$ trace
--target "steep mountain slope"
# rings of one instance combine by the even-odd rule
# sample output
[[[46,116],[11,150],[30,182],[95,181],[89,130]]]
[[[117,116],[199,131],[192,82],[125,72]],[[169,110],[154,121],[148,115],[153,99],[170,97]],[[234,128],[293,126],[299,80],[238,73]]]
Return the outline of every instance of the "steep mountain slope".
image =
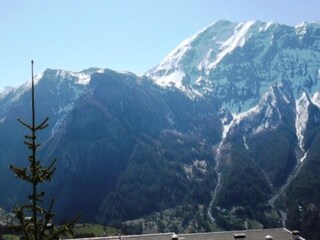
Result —
[[[293,205],[291,201],[294,195],[309,196],[301,188],[305,183],[310,192],[316,186],[307,180],[310,175],[315,182],[319,178],[312,175],[311,168],[307,170],[307,166],[312,164],[316,152],[315,148],[309,149],[313,145],[319,130],[318,96],[320,75],[319,70],[320,24],[303,22],[295,28],[271,22],[267,23],[256,21],[237,23],[218,21],[185,41],[157,66],[149,71],[147,75],[153,77],[156,83],[164,87],[175,86],[190,96],[216,96],[234,115],[224,124],[223,137],[216,153],[218,164],[215,169],[218,177],[218,184],[213,194],[212,205],[218,207],[211,209],[213,214],[219,215],[219,207],[227,208],[232,212],[235,207],[246,206],[255,209],[255,214],[266,210],[256,208],[267,204],[274,209],[275,205],[281,206],[282,196],[288,191],[286,202],[289,212],[288,217],[292,218],[291,210]],[[284,225],[288,218],[281,210],[278,215]],[[316,239],[315,228],[308,235]],[[314,204],[315,200],[309,200],[306,196],[305,201]],[[299,227],[304,233],[308,227]],[[303,220],[310,222],[309,216]],[[289,219],[288,226],[293,226]],[[245,221],[242,226],[248,226]],[[220,221],[225,227],[229,226]]]
[[[315,239],[319,238],[318,231],[320,224],[319,213],[320,213],[319,190],[319,185],[320,181],[319,176],[319,142],[320,120],[320,110],[318,105],[317,107],[318,101],[317,94],[312,98],[307,94],[305,94],[297,101],[300,107],[298,112],[301,118],[305,120],[301,128],[299,136],[300,136],[300,144],[304,154],[300,161],[302,161],[301,166],[297,175],[293,180],[286,191],[285,200],[287,208],[287,226],[293,229],[298,229],[305,234],[305,237],[309,239]]]
[[[0,176],[0,187],[3,191],[1,194],[1,205],[5,207],[11,206],[21,194],[19,192],[23,190],[20,182],[17,187],[16,179],[13,179],[13,175],[8,166],[11,164],[26,164],[28,153],[23,143],[23,137],[26,133],[25,128],[20,125],[17,120],[18,117],[28,122],[31,121],[30,84],[29,82],[3,96],[0,101],[0,127],[1,131],[0,148],[1,153],[0,160],[0,164],[2,172]],[[39,120],[47,116],[50,118],[50,131],[46,131],[39,136],[43,144],[61,123],[74,104],[74,102],[82,93],[86,91],[86,86],[82,80],[85,72],[78,73],[74,73],[61,70],[52,70],[48,69],[42,74],[36,77],[37,117]]]
[[[215,98],[201,98],[192,100],[176,89],[164,90],[146,78],[141,78],[129,73],[119,73],[109,70],[92,70],[89,76],[90,80],[84,84],[79,78],[83,73],[74,73],[56,70],[47,70],[39,80],[36,86],[39,118],[49,114],[51,127],[42,137],[43,147],[40,154],[44,161],[54,158],[58,158],[56,178],[48,188],[48,196],[56,196],[56,210],[62,218],[69,217],[75,212],[83,212],[83,221],[94,221],[99,214],[100,221],[110,221],[111,217],[117,219],[127,219],[175,206],[184,202],[209,201],[210,191],[214,186],[215,182],[212,169],[215,163],[211,147],[220,140],[222,126],[218,111],[220,104]],[[24,119],[28,117],[28,90],[27,85],[7,96],[8,114],[18,114]],[[1,178],[1,182],[8,183],[2,188],[8,188],[0,203],[4,206],[21,199],[26,189],[22,185],[17,191],[15,179],[8,170]],[[8,130],[8,135],[14,134],[12,141],[6,142],[8,150],[13,145],[13,141],[20,142],[23,135],[16,121],[4,121],[0,127]],[[8,156],[18,150],[19,156],[15,156],[15,164],[22,164],[27,155],[22,143],[18,149],[13,149],[2,156],[3,169],[11,163]],[[169,196],[161,201],[154,201],[165,193]],[[142,205],[137,195],[147,204]],[[22,107],[15,110],[15,104]],[[198,184],[206,186],[198,189]],[[88,194],[83,195],[84,189]],[[10,129],[17,129],[13,133]],[[176,187],[170,186],[174,182]],[[116,216],[110,216],[115,212]]]
[[[209,229],[213,226],[226,229],[258,227],[272,227],[284,225],[299,229],[313,240],[318,238],[316,230],[320,221],[318,193],[318,148],[320,124],[320,74],[320,24],[303,23],[295,27],[257,21],[237,23],[218,21],[184,42],[163,61],[144,76],[93,68],[78,72],[48,69],[36,79],[37,118],[50,116],[50,128],[38,137],[42,145],[40,155],[43,162],[57,157],[57,172],[53,182],[46,187],[49,196],[56,196],[56,210],[61,219],[67,218],[78,212],[83,212],[83,221],[97,221],[110,224],[125,220],[137,218],[168,209],[188,209],[182,225],[187,225],[189,217],[197,220],[193,230]],[[30,87],[27,83],[17,89],[9,91],[0,95],[0,192],[0,206],[8,209],[23,199],[27,190],[24,185],[16,181],[8,168],[8,164],[24,165],[28,154],[22,143],[24,130],[15,119],[19,117],[26,120],[30,119]],[[201,227],[203,222],[207,223],[205,228]]]

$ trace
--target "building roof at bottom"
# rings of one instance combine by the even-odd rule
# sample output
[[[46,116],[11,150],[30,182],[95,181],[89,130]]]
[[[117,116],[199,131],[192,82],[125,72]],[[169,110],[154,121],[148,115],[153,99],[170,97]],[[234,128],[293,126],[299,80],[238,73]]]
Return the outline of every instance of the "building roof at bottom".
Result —
[[[179,240],[233,240],[235,234],[245,234],[245,238],[242,240],[265,240],[268,235],[272,237],[273,240],[293,240],[292,232],[284,228],[277,228],[273,229],[265,229],[247,230],[235,231],[213,232],[200,233],[184,234],[177,234]],[[120,240],[118,239],[125,240],[171,240],[174,233],[162,233],[157,234],[132,235],[112,236],[114,237],[91,238],[86,238],[92,240]],[[300,238],[301,240],[305,240],[301,237]],[[83,237],[82,240],[86,240]]]

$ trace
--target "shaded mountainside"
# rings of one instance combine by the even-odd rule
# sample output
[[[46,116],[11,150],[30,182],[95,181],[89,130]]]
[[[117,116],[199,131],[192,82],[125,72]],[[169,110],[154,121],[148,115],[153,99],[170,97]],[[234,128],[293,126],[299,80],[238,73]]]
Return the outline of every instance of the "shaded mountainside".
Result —
[[[320,94],[319,90],[320,42],[319,24],[302,23],[295,28],[274,23],[253,22],[233,23],[226,21],[218,21],[184,42],[161,63],[144,76],[138,76],[132,73],[121,73],[106,69],[91,68],[80,72],[48,69],[36,78],[36,106],[39,120],[49,115],[50,128],[38,137],[42,144],[40,155],[44,162],[57,157],[57,170],[53,182],[45,187],[48,195],[56,198],[55,210],[61,220],[83,211],[83,221],[117,224],[122,221],[140,218],[153,219],[164,215],[181,222],[169,229],[193,231],[283,226],[298,229],[309,239],[317,239],[317,228],[319,224],[319,166]],[[19,117],[28,120],[30,104],[30,87],[27,83],[0,96],[0,192],[0,206],[7,209],[24,200],[27,190],[24,185],[16,180],[8,168],[9,164],[23,165],[27,158],[27,152],[22,142],[25,131],[15,119]],[[159,218],[158,229],[164,229]],[[173,213],[179,213],[179,217],[174,218]]]
[[[41,154],[44,160],[58,158],[56,177],[48,188],[48,194],[56,196],[56,210],[62,218],[66,218],[75,212],[83,212],[83,220],[96,221],[97,217],[102,221],[129,219],[184,203],[209,201],[210,191],[215,185],[213,168],[215,163],[212,150],[213,145],[217,144],[221,136],[222,123],[218,115],[220,104],[216,99],[197,99],[191,100],[178,90],[165,91],[147,78],[140,78],[132,74],[121,74],[106,69],[103,73],[96,73],[91,76],[90,84],[83,86],[69,80],[75,93],[79,93],[78,87],[84,91],[75,100],[70,99],[71,108],[56,115],[54,111],[48,112],[51,122],[51,128],[42,138],[44,142]],[[47,91],[46,85],[55,81],[59,71],[53,77],[44,72],[44,77],[36,87],[38,102],[49,105],[43,108],[40,103],[37,110],[43,115],[51,104],[49,100],[55,102],[54,92],[57,88],[50,88],[53,98],[47,98],[42,91]],[[6,197],[1,199],[4,205],[22,198],[20,194],[13,188]],[[11,186],[17,183],[9,171],[1,182],[10,182]],[[18,124],[13,120],[2,125],[3,128],[17,128]],[[3,155],[3,164],[9,164],[8,155]],[[21,162],[25,157],[26,151],[21,150]],[[28,100],[20,97],[21,102]],[[17,137],[17,142],[22,141]]]

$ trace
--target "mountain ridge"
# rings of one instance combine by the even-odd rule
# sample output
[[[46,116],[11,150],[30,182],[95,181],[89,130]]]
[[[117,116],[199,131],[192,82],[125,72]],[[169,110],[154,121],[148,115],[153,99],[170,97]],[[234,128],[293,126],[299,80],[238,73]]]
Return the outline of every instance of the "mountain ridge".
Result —
[[[235,23],[220,21],[209,26],[180,45],[160,64],[141,77],[129,72],[119,72],[108,69],[91,68],[78,72],[48,69],[36,78],[36,107],[40,117],[50,116],[50,129],[38,137],[44,141],[40,155],[43,160],[58,158],[56,177],[48,188],[48,195],[57,197],[56,210],[63,219],[85,209],[84,220],[112,224],[117,222],[141,217],[174,208],[189,209],[184,218],[184,224],[188,226],[188,217],[197,215],[199,229],[211,230],[209,224],[226,229],[248,228],[256,224],[262,227],[293,227],[306,233],[311,229],[314,234],[316,227],[302,224],[300,220],[318,222],[320,210],[316,185],[320,180],[316,175],[320,124],[320,86],[319,79],[320,53],[320,24],[301,24],[295,27],[257,21]],[[9,163],[21,165],[27,153],[20,142],[24,132],[12,118],[29,119],[29,82],[0,97],[0,128],[2,136],[0,140],[0,168],[6,170]],[[8,209],[12,204],[20,201],[27,190],[22,186],[18,187],[10,172],[4,170],[0,177],[0,186],[4,191],[0,199],[0,206]],[[299,212],[301,205],[305,212]],[[307,191],[315,191],[314,195]]]
[[[154,78],[157,83],[164,86],[174,85],[183,91],[194,95],[213,94],[228,104],[228,108],[233,112],[240,112],[248,109],[256,104],[258,99],[267,89],[270,84],[278,82],[284,79],[298,83],[295,90],[299,92],[299,86],[304,86],[312,93],[319,88],[319,73],[314,63],[319,62],[319,41],[316,37],[320,28],[318,23],[305,23],[292,27],[271,22],[252,21],[236,23],[225,21],[218,21],[186,40],[156,67],[149,71],[147,75]],[[306,68],[312,68],[307,71],[313,74],[305,77],[309,78],[304,80],[306,73]],[[286,68],[294,69],[294,65],[298,70],[291,70],[290,76]],[[222,33],[222,41],[215,36]],[[243,69],[236,75],[234,74],[237,69]],[[245,50],[251,45],[256,47]],[[266,69],[261,69],[261,63]],[[235,99],[230,103],[230,97]],[[308,45],[308,50],[300,50],[307,47]],[[232,73],[226,69],[233,69]],[[226,33],[222,31],[228,29]]]

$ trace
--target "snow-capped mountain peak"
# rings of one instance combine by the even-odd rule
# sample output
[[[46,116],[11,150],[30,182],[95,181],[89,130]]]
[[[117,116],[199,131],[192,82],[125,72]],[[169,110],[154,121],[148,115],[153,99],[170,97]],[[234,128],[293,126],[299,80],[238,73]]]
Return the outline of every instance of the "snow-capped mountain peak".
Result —
[[[301,36],[305,34],[307,31],[307,27],[308,23],[304,21],[305,22],[302,22],[295,27],[295,30],[297,34]]]
[[[0,89],[0,99],[4,97],[11,92],[14,91],[15,88],[10,86],[5,86],[4,88]]]
[[[295,27],[286,26],[273,22],[250,21],[237,23],[226,21],[217,21],[183,42],[163,60],[160,64],[145,74],[152,78],[158,84],[165,87],[175,87],[190,95],[213,95],[219,98],[231,112],[236,113],[248,110],[257,104],[260,98],[272,84],[276,84],[284,80],[290,82],[295,96],[299,97],[301,93],[299,89],[303,87],[313,94],[320,86],[319,76],[320,56],[319,23],[302,23]]]
[[[212,61],[212,55],[217,54],[220,50],[221,47],[233,34],[237,24],[226,21],[220,20],[205,28],[193,36],[183,42],[175,49],[157,66],[145,74],[148,76],[154,78],[159,85],[166,86],[175,86],[182,89],[185,84],[183,82],[185,76],[185,68],[193,68],[197,69],[204,65],[209,65]],[[193,83],[195,83],[197,79],[193,79]]]

